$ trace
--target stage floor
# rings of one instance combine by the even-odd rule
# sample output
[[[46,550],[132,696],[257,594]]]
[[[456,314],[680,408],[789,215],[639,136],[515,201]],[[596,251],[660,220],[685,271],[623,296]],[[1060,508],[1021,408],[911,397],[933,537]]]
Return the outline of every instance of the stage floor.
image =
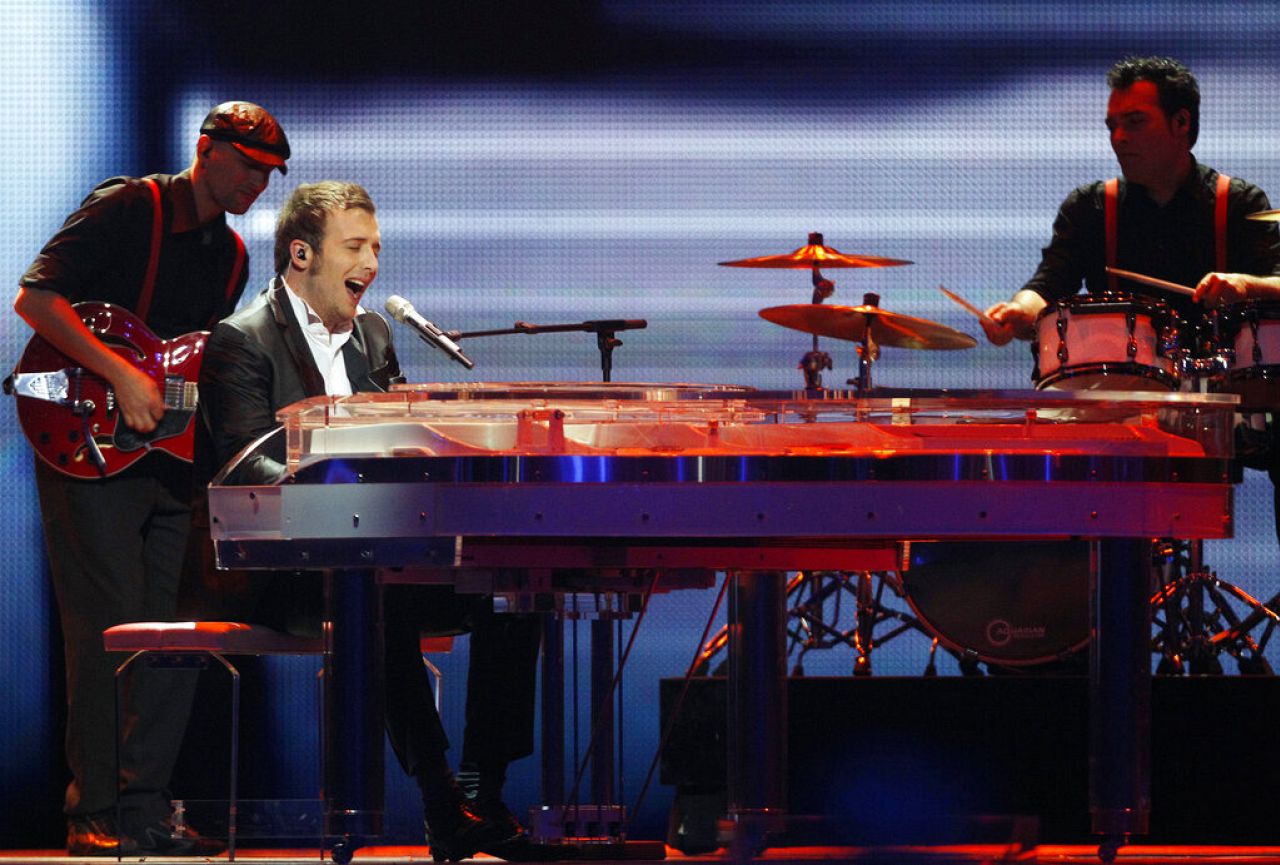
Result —
[[[1096,847],[1080,845],[1042,845],[1025,849],[1015,845],[975,845],[868,847],[793,847],[770,849],[755,859],[773,865],[806,865],[810,863],[852,863],[859,865],[982,865],[986,863],[1029,863],[1033,865],[1067,865],[1098,862]],[[1238,846],[1171,846],[1135,845],[1122,848],[1115,861],[1121,865],[1259,865],[1280,863],[1280,847]],[[357,865],[420,865],[431,861],[427,847],[371,847],[357,850],[353,862]],[[320,860],[319,850],[252,848],[238,850],[236,860],[255,865],[316,865]],[[95,862],[113,862],[112,858],[69,857],[59,850],[0,850],[0,865],[84,865]],[[693,856],[668,848],[665,860],[643,859],[594,858],[587,854],[570,860],[581,865],[617,865],[619,860],[644,865],[666,862],[691,865],[732,861],[727,851]],[[226,854],[212,858],[123,857],[123,862],[153,865],[187,865],[204,862],[228,862]],[[469,861],[492,863],[502,861],[483,855]]]

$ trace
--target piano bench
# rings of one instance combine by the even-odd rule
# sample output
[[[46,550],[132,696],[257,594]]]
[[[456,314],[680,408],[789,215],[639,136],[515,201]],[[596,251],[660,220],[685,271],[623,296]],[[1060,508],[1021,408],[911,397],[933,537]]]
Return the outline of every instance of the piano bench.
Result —
[[[104,647],[109,652],[132,652],[117,668],[115,673],[117,766],[119,761],[121,719],[120,714],[123,675],[134,662],[144,655],[172,656],[178,662],[182,656],[203,655],[217,660],[230,673],[232,690],[228,824],[228,859],[235,861],[238,776],[240,672],[225,656],[233,655],[323,655],[323,640],[319,637],[299,637],[261,626],[235,622],[210,621],[188,622],[139,622],[116,625],[103,631]]]

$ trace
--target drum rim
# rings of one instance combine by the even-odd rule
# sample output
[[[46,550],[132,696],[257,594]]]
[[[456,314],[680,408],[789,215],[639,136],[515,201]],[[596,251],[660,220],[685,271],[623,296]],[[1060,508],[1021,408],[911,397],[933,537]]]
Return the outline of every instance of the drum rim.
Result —
[[[1125,312],[1136,306],[1158,311],[1168,317],[1178,317],[1175,309],[1167,302],[1144,295],[1128,294],[1117,292],[1097,292],[1086,294],[1077,294],[1070,297],[1052,301],[1037,315],[1037,320],[1065,309],[1069,311],[1078,308],[1082,314],[1095,314],[1108,311]],[[1117,309],[1107,309],[1113,306]]]
[[[1179,380],[1175,373],[1156,367],[1131,361],[1117,362],[1103,362],[1067,367],[1060,367],[1045,377],[1036,379],[1034,387],[1038,390],[1044,390],[1061,381],[1085,375],[1131,375],[1168,384],[1166,390],[1177,391],[1179,384]]]

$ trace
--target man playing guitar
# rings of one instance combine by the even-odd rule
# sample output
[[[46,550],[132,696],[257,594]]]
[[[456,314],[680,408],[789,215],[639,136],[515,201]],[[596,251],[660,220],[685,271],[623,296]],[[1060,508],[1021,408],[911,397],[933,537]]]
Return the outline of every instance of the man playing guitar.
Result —
[[[66,751],[72,778],[65,797],[70,855],[186,855],[210,852],[196,837],[171,833],[167,784],[183,734],[188,707],[173,692],[191,687],[174,679],[185,674],[135,665],[127,688],[119,773],[115,762],[113,670],[118,661],[103,650],[102,630],[121,622],[172,619],[190,524],[192,484],[190,463],[155,449],[118,474],[104,471],[73,476],[45,459],[36,459],[35,471],[51,572],[64,634],[68,704]],[[176,175],[110,179],[97,186],[46,245],[21,279],[14,308],[52,352],[65,355],[68,364],[105,381],[116,423],[146,437],[164,420],[167,401],[154,372],[138,362],[139,353],[107,345],[100,319],[82,320],[120,307],[120,321],[134,317],[163,341],[208,328],[234,309],[248,278],[243,243],[226,222],[225,213],[244,214],[266,187],[273,168],[285,173],[290,150],[285,134],[270,113],[249,102],[227,102],[212,109],[201,126],[192,165]]]

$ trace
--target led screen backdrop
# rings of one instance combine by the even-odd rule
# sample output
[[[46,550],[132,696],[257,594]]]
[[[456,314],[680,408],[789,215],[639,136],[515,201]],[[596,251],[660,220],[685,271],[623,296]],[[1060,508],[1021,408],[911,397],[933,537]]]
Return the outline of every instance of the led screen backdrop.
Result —
[[[837,286],[832,302],[853,304],[875,291],[883,307],[981,336],[975,322],[938,293],[943,284],[984,307],[1014,292],[1034,269],[1058,204],[1071,187],[1116,173],[1103,126],[1106,66],[1126,53],[1169,53],[1186,61],[1200,77],[1204,100],[1199,159],[1271,190],[1280,188],[1275,100],[1280,78],[1270,54],[1280,16],[1270,4],[722,3],[575,3],[559,21],[524,18],[485,37],[480,19],[501,6],[445,5],[470,26],[441,32],[412,10],[399,28],[379,17],[351,56],[348,38],[313,39],[321,25],[342,20],[327,4],[296,39],[278,13],[264,12],[261,45],[248,46],[204,4],[188,17],[157,4],[107,16],[93,4],[18,3],[6,50],[0,170],[7,195],[3,260],[13,280],[93,181],[117,172],[173,171],[189,162],[197,124],[211,104],[233,97],[260,101],[282,120],[295,150],[291,167],[235,225],[248,241],[254,288],[268,279],[274,211],[295,183],[335,177],[364,183],[377,203],[385,248],[369,305],[398,292],[441,327],[465,331],[610,318],[647,318],[648,329],[626,332],[614,358],[614,380],[732,383],[772,389],[797,387],[808,336],[763,322],[759,308],[810,300],[808,272],[717,268],[717,261],[791,251],[817,230],[838,250],[912,260],[908,268],[827,271]],[[34,759],[56,747],[56,636],[27,454],[10,405],[0,416],[4,431],[5,598],[0,663],[8,692],[27,702],[5,722],[4,774],[57,775],[57,757]],[[656,679],[683,671],[712,604],[712,592],[659,597],[639,639],[627,683],[626,796],[634,796],[656,743]],[[400,330],[402,360],[412,381],[598,381],[599,358],[591,335],[506,336],[463,343],[478,367],[470,374]],[[1031,358],[1024,343],[997,349],[982,341],[976,350],[938,353],[886,348],[873,370],[875,383],[895,387],[1028,387]],[[1270,484],[1252,471],[1237,494],[1237,539],[1209,544],[1208,558],[1220,576],[1265,599],[1277,592]],[[307,762],[311,686],[306,669],[269,669],[283,684],[264,723],[298,741],[289,758]],[[877,674],[917,674],[926,662],[928,639],[910,633],[876,651]],[[445,721],[459,742],[466,641],[446,661]],[[413,833],[412,794],[392,767],[393,832]],[[823,339],[836,364],[825,383],[840,386],[857,372],[852,345]],[[853,656],[845,649],[806,658],[809,673],[847,674]],[[537,801],[535,761],[513,770],[513,805]],[[13,360],[29,334],[12,316],[0,320],[0,348]],[[657,832],[670,793],[662,788],[649,795],[640,823]],[[982,574],[959,572],[980,593]]]

